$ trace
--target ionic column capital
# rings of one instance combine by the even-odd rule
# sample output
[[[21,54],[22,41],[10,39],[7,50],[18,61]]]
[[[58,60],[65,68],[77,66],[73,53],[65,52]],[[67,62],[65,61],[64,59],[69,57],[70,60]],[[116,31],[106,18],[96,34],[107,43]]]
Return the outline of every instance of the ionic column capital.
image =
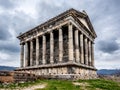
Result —
[[[72,25],[72,23],[70,22],[68,22],[68,25]]]
[[[20,42],[20,45],[25,45],[26,42]]]
[[[44,33],[42,37],[45,39],[46,36],[45,35]]]
[[[36,39],[39,39],[39,36],[36,36]]]
[[[57,30],[61,29],[62,27],[63,26],[59,26],[58,28],[57,26]]]

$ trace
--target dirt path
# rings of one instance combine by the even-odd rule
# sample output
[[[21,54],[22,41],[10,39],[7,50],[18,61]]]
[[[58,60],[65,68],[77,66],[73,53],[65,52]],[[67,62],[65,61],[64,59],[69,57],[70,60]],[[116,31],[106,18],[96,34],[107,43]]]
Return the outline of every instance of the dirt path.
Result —
[[[86,87],[90,85],[89,84],[85,82],[80,83],[78,82],[73,82],[73,84],[77,86],[81,86],[81,88],[82,90],[86,90]]]
[[[41,89],[45,88],[47,84],[38,84],[40,85],[35,85],[24,88],[21,90],[32,90]]]
[[[42,89],[46,87],[48,85],[46,84],[37,84],[39,85],[34,85],[27,87],[23,88],[11,89],[14,90],[31,90]],[[10,89],[0,89],[1,90],[12,90]]]

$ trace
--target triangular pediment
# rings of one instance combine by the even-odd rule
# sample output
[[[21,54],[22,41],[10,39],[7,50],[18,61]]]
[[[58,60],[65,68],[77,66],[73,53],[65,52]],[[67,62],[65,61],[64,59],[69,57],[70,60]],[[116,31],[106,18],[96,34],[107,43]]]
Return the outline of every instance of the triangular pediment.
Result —
[[[97,37],[96,32],[95,32],[90,20],[86,12],[85,11],[81,12],[80,12],[76,10],[72,9],[72,14],[71,15],[75,20],[76,21],[83,27],[87,29],[89,31],[95,36],[93,37]]]
[[[85,27],[90,31],[90,28],[88,24],[84,18],[79,18],[81,17],[78,18]]]
[[[84,30],[88,30],[90,33],[91,31],[91,33],[94,37],[95,39],[97,36],[92,25],[90,20],[86,12],[85,11],[81,12],[78,11],[72,8],[73,9],[70,9],[60,14],[55,17],[52,18],[45,22],[41,24],[26,32],[18,36],[18,38],[21,38],[26,36],[27,35],[31,34],[32,31],[32,33],[38,31],[36,30],[40,30],[43,31],[48,29],[46,28],[50,28],[52,26],[57,25],[62,22],[69,18],[69,17],[73,17],[73,18],[75,21],[76,22],[82,27],[86,29]]]

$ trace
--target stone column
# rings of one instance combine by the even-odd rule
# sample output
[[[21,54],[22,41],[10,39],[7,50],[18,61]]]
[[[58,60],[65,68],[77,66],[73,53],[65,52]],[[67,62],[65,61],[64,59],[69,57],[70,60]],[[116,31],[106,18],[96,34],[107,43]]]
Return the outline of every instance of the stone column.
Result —
[[[46,54],[46,38],[44,34],[43,37],[43,57],[42,58],[43,62],[41,63],[46,64],[46,56],[45,58]]]
[[[39,65],[39,37],[36,37],[36,65]]]
[[[73,27],[71,23],[69,23],[68,28],[68,49],[69,61],[72,61],[73,63],[74,58],[73,51],[74,53],[73,46]]]
[[[21,47],[21,67],[24,67],[24,44],[22,42]]]
[[[88,65],[88,41],[87,37],[83,40],[85,40],[85,64]]]
[[[84,53],[83,40],[83,34],[80,34],[80,45],[81,57],[81,63],[84,64]]]
[[[80,62],[79,53],[79,44],[78,33],[79,35],[78,30],[75,30],[75,36],[74,34],[75,38],[75,54],[76,62]]]
[[[28,52],[28,42],[26,42],[25,45],[25,64],[24,64],[26,68],[28,65],[28,59],[29,61]]]
[[[94,43],[90,44],[92,45],[91,50],[92,50],[91,57],[92,61],[91,59],[91,65],[94,66]]]
[[[33,41],[31,39],[30,44],[30,66],[34,65],[33,64]]]
[[[50,32],[50,63],[53,64],[55,62],[53,61],[54,55],[54,39],[53,32]]]
[[[63,56],[63,35],[62,30],[63,29],[59,28],[59,62],[62,62]]]
[[[91,41],[89,39],[89,64],[91,67]]]

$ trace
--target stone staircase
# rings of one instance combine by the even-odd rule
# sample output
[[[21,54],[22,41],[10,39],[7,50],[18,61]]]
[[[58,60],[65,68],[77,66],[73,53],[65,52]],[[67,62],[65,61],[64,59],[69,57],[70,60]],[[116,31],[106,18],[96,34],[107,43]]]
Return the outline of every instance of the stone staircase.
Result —
[[[37,78],[39,77],[34,74],[22,72],[14,72],[14,77],[13,75],[14,79],[15,82],[20,82],[33,81],[39,79]]]

